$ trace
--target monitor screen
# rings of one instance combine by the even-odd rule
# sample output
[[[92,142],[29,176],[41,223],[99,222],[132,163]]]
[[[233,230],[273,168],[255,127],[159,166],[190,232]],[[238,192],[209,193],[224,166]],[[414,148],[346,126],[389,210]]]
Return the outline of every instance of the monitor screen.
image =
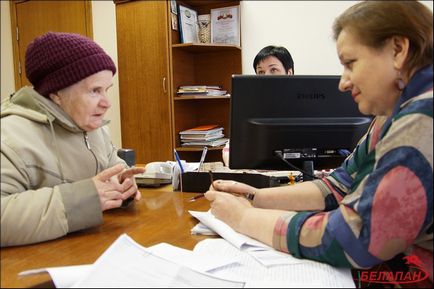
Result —
[[[301,169],[316,169],[332,169],[338,167],[355,147],[362,136],[366,133],[371,121],[371,117],[361,114],[349,91],[342,93],[338,88],[340,76],[331,75],[323,76],[299,75],[295,76],[233,75],[232,80],[230,146],[229,168],[237,169],[294,170],[287,162]]]

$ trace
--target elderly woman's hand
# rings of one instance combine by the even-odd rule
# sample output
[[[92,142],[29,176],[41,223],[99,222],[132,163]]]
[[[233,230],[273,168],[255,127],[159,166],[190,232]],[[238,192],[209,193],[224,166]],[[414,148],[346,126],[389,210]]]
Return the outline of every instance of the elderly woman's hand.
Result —
[[[211,211],[213,215],[227,224],[235,230],[240,232],[240,224],[243,217],[244,213],[247,209],[252,208],[251,203],[245,198],[241,196],[237,196],[229,193],[221,192],[213,190],[210,190],[205,193],[205,197],[211,202]]]
[[[121,163],[103,171],[94,177],[92,179],[99,195],[102,212],[103,211],[114,208],[117,208],[121,206],[123,201],[126,200],[135,194],[136,200],[139,200],[141,196],[134,179],[134,174],[141,173],[145,170],[142,168],[137,168],[125,169]]]
[[[141,167],[134,167],[132,168],[126,169],[119,174],[117,176],[120,183],[124,185],[124,192],[123,194],[128,197],[126,197],[127,199],[134,195],[134,197],[137,201],[141,199],[141,195],[135,180],[135,175],[138,174],[145,172],[145,168]],[[132,195],[131,191],[133,191]]]

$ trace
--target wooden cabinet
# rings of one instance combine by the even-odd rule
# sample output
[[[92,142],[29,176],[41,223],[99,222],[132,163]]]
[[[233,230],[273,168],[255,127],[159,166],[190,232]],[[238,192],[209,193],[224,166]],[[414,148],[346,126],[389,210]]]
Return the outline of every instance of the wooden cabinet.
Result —
[[[219,85],[231,93],[231,74],[241,74],[241,47],[233,45],[219,44],[179,43],[179,31],[171,29],[170,1],[115,1],[116,5],[119,72],[122,139],[122,145],[136,150],[136,163],[145,163],[158,160],[173,160],[173,148],[177,149],[182,159],[189,161],[198,161],[202,150],[200,147],[190,148],[180,146],[179,131],[205,124],[219,124],[223,126],[225,135],[229,137],[230,97],[177,97],[176,91],[180,85]],[[176,2],[196,10],[198,15],[209,14],[211,8],[239,5],[239,1],[220,1],[197,0]],[[209,149],[207,161],[221,161],[221,147]]]
[[[120,105],[122,144],[123,148],[133,148],[136,152],[136,163],[147,163],[151,161],[172,159],[172,135],[171,98],[169,86],[169,37],[167,27],[167,9],[165,1],[131,1],[117,3],[116,8],[117,34],[118,67],[120,98]]]

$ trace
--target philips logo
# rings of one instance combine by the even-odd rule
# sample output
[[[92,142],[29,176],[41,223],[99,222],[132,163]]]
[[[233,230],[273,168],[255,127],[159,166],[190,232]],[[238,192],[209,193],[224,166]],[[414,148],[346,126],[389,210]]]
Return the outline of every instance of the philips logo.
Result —
[[[314,100],[324,100],[325,98],[325,94],[323,93],[317,92],[313,92],[311,93],[297,93],[297,99]]]

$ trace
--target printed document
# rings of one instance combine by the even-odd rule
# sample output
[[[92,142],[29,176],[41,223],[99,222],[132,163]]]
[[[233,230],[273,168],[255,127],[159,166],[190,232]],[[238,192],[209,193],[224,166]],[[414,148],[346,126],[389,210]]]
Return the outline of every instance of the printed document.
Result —
[[[235,282],[218,278],[204,273],[199,272],[187,267],[162,258],[136,243],[131,238],[124,234],[119,237],[94,264],[90,273],[83,279],[72,286],[77,288],[110,287],[116,288],[135,287],[146,287],[150,288],[163,287],[236,287],[234,288],[244,287],[244,282]]]
[[[124,233],[106,250],[94,264],[75,266],[55,267],[29,270],[19,273],[19,276],[25,276],[44,273],[49,273],[56,287],[65,288],[75,287],[82,288],[100,287],[105,288],[112,287],[116,288],[139,287],[202,287],[243,287],[245,283],[241,282],[222,279],[205,272],[234,264],[238,261],[230,256],[223,257],[211,255],[207,253],[199,255],[192,251],[163,243],[147,248],[141,246]]]
[[[212,270],[210,273],[221,278],[246,282],[246,287],[267,288],[347,288],[355,288],[350,269],[338,268],[322,263],[305,259],[296,264],[265,267],[260,264],[248,253],[238,249],[227,241],[223,239],[205,239],[197,244],[193,251],[199,254],[207,254],[212,253],[216,256],[227,256],[236,259],[238,263],[234,263],[229,265]],[[288,259],[291,256],[287,255]]]

